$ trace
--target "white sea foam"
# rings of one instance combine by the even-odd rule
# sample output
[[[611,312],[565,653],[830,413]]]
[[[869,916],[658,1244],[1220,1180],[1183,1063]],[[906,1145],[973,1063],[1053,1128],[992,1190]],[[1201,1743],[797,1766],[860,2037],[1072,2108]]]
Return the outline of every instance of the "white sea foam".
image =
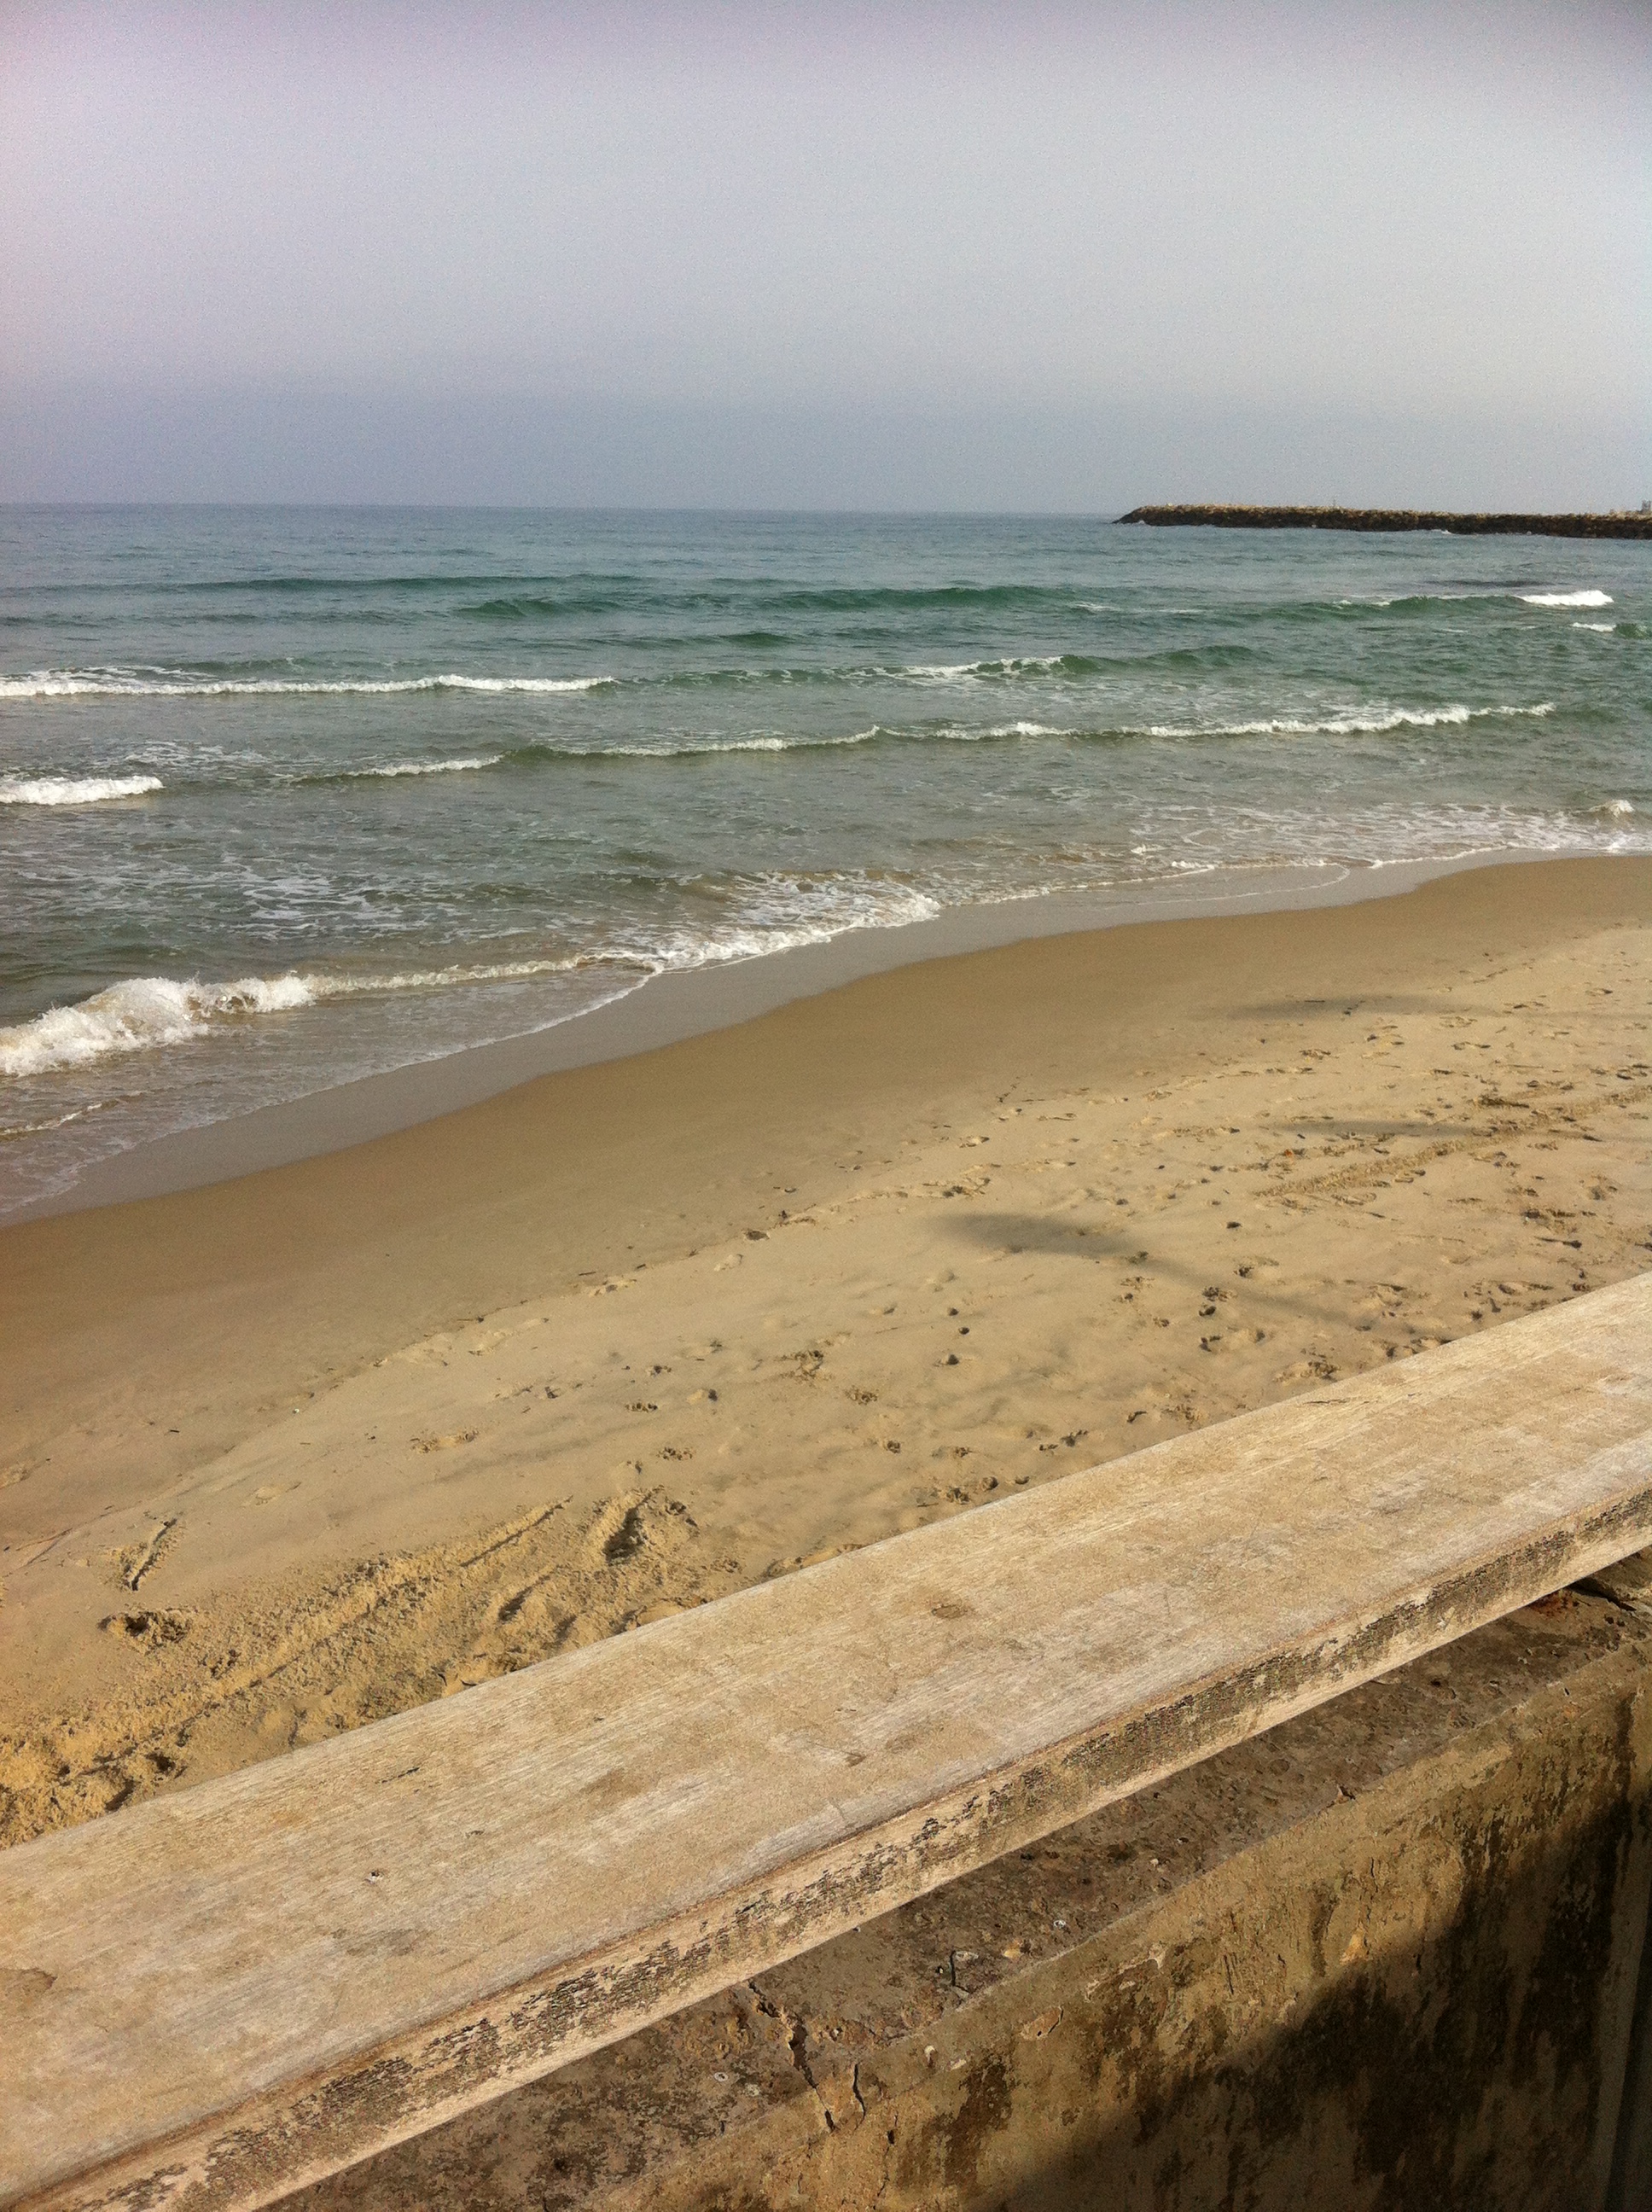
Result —
[[[0,1075],[19,1077],[82,1065],[106,1055],[179,1042],[203,1034],[215,1018],[288,1009],[309,1003],[312,994],[305,978],[292,975],[270,981],[253,977],[217,985],[145,976],[124,981],[75,1005],[51,1008],[31,1021],[0,1030]]]
[[[1377,734],[1407,726],[1424,728],[1459,726],[1479,720],[1508,717],[1546,718],[1556,710],[1552,702],[1524,706],[1506,705],[1476,708],[1458,702],[1436,708],[1406,709],[1382,708],[1349,710],[1318,720],[1283,717],[1228,723],[1121,725],[1084,727],[1018,720],[978,729],[956,724],[916,734],[963,742],[1007,738],[1211,738],[1272,735],[1289,736]],[[896,736],[908,733],[877,729],[866,734]]]
[[[872,671],[871,674],[885,674],[922,682],[951,681],[1005,676],[1060,666],[1066,657],[1062,653],[982,659],[960,664],[914,664],[893,669]]]
[[[696,742],[549,748],[549,757],[574,759],[687,759],[738,753],[807,751],[866,744],[881,739],[977,744],[990,739],[1108,738],[1203,738],[1270,735],[1290,736],[1377,734],[1403,727],[1455,726],[1481,720],[1515,717],[1546,718],[1556,710],[1552,701],[1531,704],[1473,708],[1458,702],[1435,708],[1353,708],[1319,720],[1284,717],[1229,723],[1094,726],[1051,725],[1023,718],[977,727],[958,723],[907,728],[878,724],[842,735],[766,736]]]
[[[449,673],[400,679],[345,679],[328,681],[288,679],[206,679],[179,672],[107,669],[83,671],[40,671],[0,678],[0,698],[40,700],[61,697],[112,696],[202,697],[232,696],[380,696],[446,691],[487,694],[567,694],[591,691],[615,680],[606,676],[567,678],[529,677],[481,677]]]
[[[1329,604],[1343,609],[1364,607],[1382,610],[1401,607],[1442,605],[1505,600],[1511,595],[1505,586],[1478,588],[1466,586],[1437,591],[1420,590],[1388,595],[1353,595],[1340,597]],[[1534,598],[1531,604],[1557,605],[1571,603],[1554,599]]]
[[[24,1077],[81,1066],[107,1056],[183,1043],[204,1036],[216,1026],[262,1015],[291,1012],[331,1000],[536,978],[590,964],[574,957],[459,965],[386,975],[290,972],[275,978],[247,977],[224,983],[143,976],[124,981],[71,1006],[51,1007],[28,1022],[0,1030],[0,1077]]]
[[[859,745],[890,733],[878,725],[860,731],[838,735],[805,734],[793,737],[768,734],[743,738],[714,738],[696,742],[585,746],[557,745],[537,749],[537,757],[582,760],[638,759],[658,760],[687,759],[751,752],[772,753]]]
[[[742,890],[732,919],[708,934],[678,930],[631,948],[631,957],[659,970],[722,965],[823,943],[856,930],[898,927],[936,917],[942,910],[941,900],[910,884],[881,880],[855,872],[813,879],[780,873],[768,875]]]
[[[110,1102],[98,1100],[40,1121],[3,1126],[0,1126],[0,1142],[20,1140],[31,1136],[48,1134],[104,1110]]]
[[[1607,819],[1619,820],[1633,817],[1637,811],[1633,803],[1626,799],[1618,798],[1603,803],[1592,811],[1597,817]]]
[[[1614,604],[1611,596],[1597,589],[1582,589],[1575,591],[1524,593],[1519,595],[1524,604],[1548,609],[1602,608]]]
[[[1508,717],[1546,717],[1556,711],[1552,701],[1527,706],[1499,706],[1475,709],[1460,702],[1430,709],[1372,708],[1351,710],[1321,720],[1309,720],[1285,717],[1213,726],[1149,725],[1143,734],[1165,738],[1285,735],[1289,736],[1380,734],[1403,727],[1427,728],[1459,726],[1479,720]]]
[[[380,975],[367,974],[353,976],[320,973],[306,978],[313,1001],[449,988],[468,984],[527,980],[573,970],[593,963],[582,956],[478,963],[457,963],[434,969]]]
[[[519,961],[465,963],[386,975],[290,972],[273,978],[250,976],[222,982],[140,976],[122,981],[73,1005],[52,1007],[33,1019],[0,1030],[0,1078],[37,1077],[121,1054],[195,1042],[222,1028],[265,1015],[294,1012],[332,1001],[541,979],[580,970],[602,969],[629,977],[622,990],[664,970],[724,964],[827,940],[857,928],[895,927],[936,915],[941,902],[913,886],[850,874],[812,880],[779,874],[761,878],[741,890],[726,921],[707,932],[678,930],[613,945],[602,951]]]
[[[87,805],[106,800],[131,799],[161,789],[161,778],[142,775],[120,777],[15,777],[0,779],[0,805],[56,807]]]
[[[433,763],[398,763],[345,772],[351,779],[419,777],[483,769],[497,764],[503,756],[465,757]]]
[[[1583,622],[1574,622],[1571,626],[1575,629],[1600,634],[1614,635],[1619,626],[1613,623]]]

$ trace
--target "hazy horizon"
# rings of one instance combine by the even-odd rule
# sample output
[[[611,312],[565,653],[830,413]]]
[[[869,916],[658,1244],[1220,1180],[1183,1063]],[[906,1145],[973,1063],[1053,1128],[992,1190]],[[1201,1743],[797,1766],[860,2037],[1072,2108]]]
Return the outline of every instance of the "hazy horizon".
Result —
[[[1652,21],[1623,6],[1276,5],[912,7],[893,21],[859,6],[112,6],[14,5],[0,21],[0,498],[11,502],[452,505],[787,512],[1115,514],[1149,499],[1516,508],[1637,507],[1652,489]]]

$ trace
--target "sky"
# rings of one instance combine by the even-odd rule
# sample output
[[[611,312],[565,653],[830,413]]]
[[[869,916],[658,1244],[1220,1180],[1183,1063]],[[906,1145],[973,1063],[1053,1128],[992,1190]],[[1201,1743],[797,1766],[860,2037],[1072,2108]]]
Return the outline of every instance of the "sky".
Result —
[[[574,4],[355,0],[47,5],[0,0],[0,499],[443,501],[537,505],[1109,512],[1151,498],[1550,507],[1636,506],[1652,491],[1652,9],[1573,0],[1291,5],[1193,0],[1085,4]]]

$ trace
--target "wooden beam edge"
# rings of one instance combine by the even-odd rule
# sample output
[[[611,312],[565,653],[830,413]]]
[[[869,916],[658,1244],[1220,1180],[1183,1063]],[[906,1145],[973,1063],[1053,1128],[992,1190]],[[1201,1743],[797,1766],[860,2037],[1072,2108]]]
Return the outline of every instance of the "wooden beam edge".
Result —
[[[1516,1546],[1485,1555],[1447,1579],[1414,1590],[1344,1632],[1328,1629],[1285,1642],[1241,1669],[1213,1675],[1115,1723],[1074,1736],[798,1862],[778,1878],[732,1890],[711,1905],[477,2002],[313,2077],[295,2081],[170,2137],[27,2194],[0,2197],[5,2212],[248,2212],[533,2081],[1074,1821],[1652,1545],[1652,1435],[1637,1440],[1636,1479],[1606,1504],[1552,1522]]]

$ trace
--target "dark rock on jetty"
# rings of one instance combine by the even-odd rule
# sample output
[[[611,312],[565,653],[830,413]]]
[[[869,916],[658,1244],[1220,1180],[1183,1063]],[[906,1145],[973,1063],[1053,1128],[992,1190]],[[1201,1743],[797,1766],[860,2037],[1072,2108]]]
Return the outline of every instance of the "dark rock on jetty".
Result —
[[[1437,532],[1471,535],[1537,535],[1579,538],[1652,538],[1652,512],[1568,514],[1469,514],[1324,507],[1175,505],[1140,507],[1119,518],[1121,523],[1160,526],[1200,526],[1254,529],[1306,529],[1383,532]]]

